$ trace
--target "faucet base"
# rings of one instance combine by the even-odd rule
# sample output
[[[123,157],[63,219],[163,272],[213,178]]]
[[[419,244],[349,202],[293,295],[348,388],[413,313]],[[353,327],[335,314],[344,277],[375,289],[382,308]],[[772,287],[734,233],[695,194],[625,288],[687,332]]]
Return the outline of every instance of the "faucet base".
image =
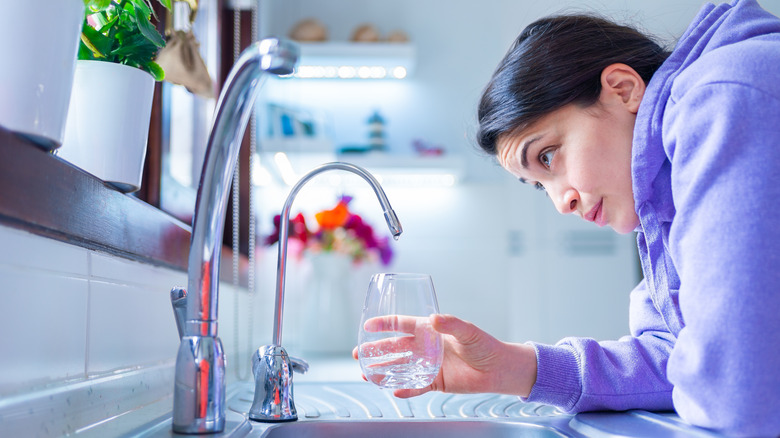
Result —
[[[289,356],[283,347],[274,345],[266,345],[258,349],[253,356],[252,362],[255,385],[254,401],[249,411],[248,416],[251,420],[263,422],[286,422],[298,420],[293,398],[293,384],[292,380],[293,370]]]
[[[204,336],[186,336],[182,338],[176,362],[176,373],[173,405],[174,409],[173,422],[173,431],[177,433],[195,434],[223,432],[225,425],[225,358],[221,342],[218,337]]]
[[[225,427],[225,418],[214,420],[198,420],[187,426],[177,426],[175,423],[172,428],[173,433],[198,435],[206,433],[220,433],[224,431]]]

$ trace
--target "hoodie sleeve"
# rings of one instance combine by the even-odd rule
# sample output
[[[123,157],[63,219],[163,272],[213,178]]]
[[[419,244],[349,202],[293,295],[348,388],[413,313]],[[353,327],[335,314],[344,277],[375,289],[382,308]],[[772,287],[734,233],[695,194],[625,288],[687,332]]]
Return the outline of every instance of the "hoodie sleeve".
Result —
[[[626,336],[616,341],[597,341],[587,338],[566,338],[554,345],[532,343],[537,355],[537,381],[526,400],[554,405],[567,412],[576,412],[598,410],[620,410],[641,408],[651,410],[670,410],[672,406],[672,388],[665,375],[667,359],[674,343],[674,338],[669,332],[652,303],[643,280],[630,294],[630,320],[631,336]]]
[[[732,52],[717,65],[735,65],[739,71],[718,75],[718,80],[704,81],[713,71],[691,71],[687,82],[682,79],[667,111],[664,142],[672,159],[672,187],[676,213],[670,232],[670,251],[680,276],[679,304],[685,323],[668,363],[668,378],[674,384],[673,399],[675,408],[682,418],[693,424],[725,431],[736,435],[777,436],[780,432],[780,324],[780,231],[777,203],[780,199],[780,88],[775,70],[753,70],[756,78],[766,77],[765,86],[749,77],[751,66],[739,62],[739,53]],[[780,60],[775,48],[774,59],[769,54],[755,58],[775,67]]]

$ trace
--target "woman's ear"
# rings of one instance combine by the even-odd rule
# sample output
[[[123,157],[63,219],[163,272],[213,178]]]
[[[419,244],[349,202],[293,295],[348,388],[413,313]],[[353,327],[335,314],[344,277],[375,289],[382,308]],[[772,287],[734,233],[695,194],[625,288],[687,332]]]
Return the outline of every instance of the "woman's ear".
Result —
[[[631,67],[625,64],[619,63],[608,65],[601,73],[601,81],[602,89],[600,99],[617,98],[631,113],[636,114],[644,94],[646,87],[644,81],[638,73]]]

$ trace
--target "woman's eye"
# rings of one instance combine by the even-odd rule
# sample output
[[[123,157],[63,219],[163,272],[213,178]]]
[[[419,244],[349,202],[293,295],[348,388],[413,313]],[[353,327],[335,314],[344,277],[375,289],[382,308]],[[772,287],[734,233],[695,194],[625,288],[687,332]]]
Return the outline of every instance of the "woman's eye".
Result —
[[[546,191],[546,190],[542,184],[538,182],[537,181],[534,185],[534,188],[541,191]]]
[[[555,149],[549,149],[539,155],[539,160],[540,162],[544,167],[549,169],[550,167],[555,154]]]

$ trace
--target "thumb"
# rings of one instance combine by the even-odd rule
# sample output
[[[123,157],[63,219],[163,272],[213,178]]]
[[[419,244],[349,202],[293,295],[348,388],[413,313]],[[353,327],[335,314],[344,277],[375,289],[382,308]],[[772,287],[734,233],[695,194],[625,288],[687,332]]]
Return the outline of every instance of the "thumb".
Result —
[[[462,320],[452,315],[435,314],[431,316],[431,322],[432,326],[437,332],[450,335],[456,338],[459,342],[464,343],[473,342],[480,336],[480,330],[471,323]]]

